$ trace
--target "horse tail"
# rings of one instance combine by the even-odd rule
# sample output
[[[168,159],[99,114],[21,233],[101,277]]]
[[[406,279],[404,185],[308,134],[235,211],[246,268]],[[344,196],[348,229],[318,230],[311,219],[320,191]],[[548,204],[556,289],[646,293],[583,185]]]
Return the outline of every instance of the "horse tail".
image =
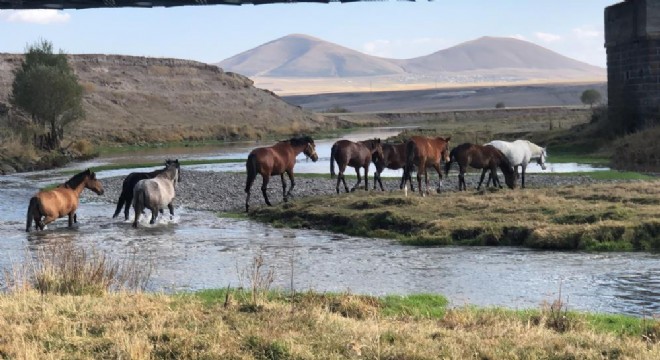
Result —
[[[245,192],[248,194],[256,177],[257,173],[257,164],[256,155],[252,153],[248,156],[248,158],[246,164],[247,179],[246,184]]]
[[[123,190],[118,200],[115,212],[113,215],[113,218],[116,218],[120,212],[126,201],[126,200],[124,192]]]
[[[26,232],[29,232],[32,226],[32,223],[34,218],[34,214],[39,212],[39,200],[37,196],[33,196],[30,201],[29,204],[27,212],[26,227]]]
[[[144,210],[145,202],[146,202],[145,197],[145,191],[144,187],[135,185],[132,203],[137,218],[139,212],[140,213]]]
[[[406,143],[406,164],[404,168],[404,173],[406,173],[410,176],[414,168],[414,160],[416,149],[416,145],[414,141],[410,140]]]
[[[449,161],[445,163],[445,176],[448,176],[448,173],[450,169],[451,165],[452,162],[456,161],[456,148],[455,148],[450,151],[449,160]]]
[[[330,167],[331,179],[334,179],[336,176],[334,168],[335,157],[336,145],[337,144],[333,145],[331,149],[330,160]]]

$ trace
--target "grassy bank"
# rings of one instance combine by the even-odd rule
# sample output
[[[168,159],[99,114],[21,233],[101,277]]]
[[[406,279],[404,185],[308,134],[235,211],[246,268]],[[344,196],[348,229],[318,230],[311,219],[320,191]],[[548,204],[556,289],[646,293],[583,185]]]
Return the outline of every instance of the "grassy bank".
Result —
[[[476,193],[472,191],[462,193],[448,192],[423,198],[414,193],[405,198],[402,192],[387,193],[359,191],[355,193],[307,198],[278,206],[257,208],[250,216],[280,226],[324,229],[358,236],[392,238],[411,245],[509,245],[548,249],[605,251],[610,250],[641,250],[660,251],[660,180],[595,184],[586,186],[571,186],[510,191],[506,190]]]
[[[660,327],[654,320],[605,315],[593,315],[568,312],[555,306],[544,307],[539,310],[517,311],[498,309],[479,309],[468,307],[447,310],[445,298],[433,295],[392,296],[381,298],[344,294],[299,293],[292,297],[286,294],[271,293],[254,305],[249,294],[233,291],[211,291],[182,295],[112,293],[100,296],[42,295],[35,291],[24,291],[0,296],[0,357],[5,358],[36,359],[51,358],[97,359],[101,358],[162,359],[320,359],[532,359],[536,358],[579,359],[623,358],[656,359],[660,356],[660,346],[657,341]]]

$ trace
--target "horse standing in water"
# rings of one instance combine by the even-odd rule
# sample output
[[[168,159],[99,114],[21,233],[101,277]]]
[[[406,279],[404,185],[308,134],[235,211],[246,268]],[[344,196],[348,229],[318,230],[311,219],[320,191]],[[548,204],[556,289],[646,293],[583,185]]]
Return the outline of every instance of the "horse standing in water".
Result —
[[[249,207],[250,191],[257,174],[261,174],[263,180],[261,188],[264,199],[268,206],[272,206],[267,195],[267,185],[272,175],[280,175],[282,183],[284,202],[287,202],[295,185],[293,170],[296,160],[296,156],[302,152],[314,162],[318,161],[318,155],[316,154],[314,140],[308,136],[296,137],[289,140],[279,142],[273,146],[257,148],[251,151],[246,162],[247,178],[245,191],[247,195],[245,204],[247,213]],[[288,192],[286,190],[286,183],[284,179],[285,172],[288,175],[291,185]]]
[[[61,217],[68,215],[68,226],[72,227],[74,222],[77,222],[76,212],[79,204],[79,198],[82,191],[86,188],[91,190],[100,196],[105,192],[100,181],[96,178],[96,174],[88,169],[75,175],[63,184],[54,189],[37,192],[30,200],[27,212],[26,232],[30,231],[33,219],[37,229],[43,230],[46,225]],[[43,221],[41,217],[45,217]]]
[[[174,215],[173,201],[175,196],[175,188],[180,179],[180,166],[178,160],[175,160],[168,164],[163,172],[151,179],[146,179],[138,181],[133,190],[133,204],[135,215],[133,227],[137,228],[138,220],[146,207],[152,211],[150,224],[154,224],[157,218],[159,211],[165,207],[168,207],[172,218]]]
[[[420,136],[413,136],[406,142],[406,165],[402,180],[402,188],[406,187],[408,181],[412,182],[410,175],[415,167],[417,168],[417,181],[421,197],[425,195],[424,191],[422,190],[421,179],[422,174],[424,174],[427,194],[429,193],[429,184],[428,180],[427,167],[431,166],[436,170],[439,176],[440,183],[437,191],[439,192],[442,185],[442,175],[440,165],[442,160],[449,162],[449,142],[451,137],[444,138],[440,137],[431,138]]]
[[[521,166],[522,170],[521,188],[525,188],[525,178],[526,168],[532,159],[537,158],[537,164],[541,166],[542,170],[546,170],[545,161],[547,154],[546,149],[526,140],[517,140],[510,142],[499,140],[488,142],[486,145],[490,145],[501,151],[508,159],[513,167],[517,176],[518,172],[518,166]],[[487,182],[487,187],[492,178],[493,180],[492,173]]]
[[[117,203],[116,209],[113,218],[116,218],[119,214],[123,206],[124,208],[125,221],[129,219],[129,211],[133,198],[133,190],[136,184],[141,180],[148,179],[152,179],[166,170],[168,165],[176,161],[168,159],[165,163],[165,168],[156,170],[151,172],[135,172],[131,173],[123,180],[122,187],[122,191]]]
[[[350,192],[346,183],[344,173],[347,166],[355,168],[357,176],[357,182],[351,190],[357,189],[361,182],[360,168],[364,168],[365,172],[365,190],[368,190],[368,170],[373,157],[379,159],[383,159],[383,151],[380,139],[375,139],[356,142],[345,140],[340,140],[334,143],[331,149],[330,166],[331,178],[335,178],[334,163],[337,162],[339,172],[337,178],[336,190],[338,194],[340,183],[342,181],[346,192]]]
[[[445,173],[447,176],[452,162],[457,162],[459,166],[459,191],[463,190],[467,190],[464,176],[468,165],[474,168],[482,169],[481,177],[476,190],[479,190],[487,171],[490,170],[494,177],[494,185],[501,187],[497,173],[497,167],[501,169],[505,177],[505,181],[508,187],[512,189],[515,187],[515,173],[511,164],[505,155],[495,147],[488,145],[484,146],[468,143],[464,143],[452,149],[449,156],[449,160],[445,165]]]
[[[381,178],[381,174],[385,168],[395,170],[401,169],[405,168],[406,162],[406,143],[395,144],[383,143],[381,145],[383,153],[382,159],[375,156],[372,159],[376,168],[374,175],[374,184],[373,189],[377,190],[377,181],[382,191],[384,191]],[[409,177],[412,192],[414,190],[412,181]],[[403,188],[403,177],[400,186],[400,188]]]

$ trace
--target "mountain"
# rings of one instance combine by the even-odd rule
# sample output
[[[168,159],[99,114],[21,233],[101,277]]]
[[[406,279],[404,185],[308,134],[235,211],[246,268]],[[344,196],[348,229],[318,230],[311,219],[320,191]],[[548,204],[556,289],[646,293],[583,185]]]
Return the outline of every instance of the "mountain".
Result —
[[[512,38],[482,37],[478,39],[462,43],[447,49],[438,51],[428,55],[407,60],[395,61],[400,64],[410,73],[427,73],[449,71],[455,72],[460,71],[465,71],[501,69],[516,69],[537,70],[542,69],[579,71],[587,73],[603,73],[604,69],[572,59],[530,42]]]
[[[390,60],[367,55],[329,42],[306,35],[295,34],[280,38],[234,56],[217,64],[222,68],[248,76],[277,77],[349,77],[372,76],[401,74],[405,71],[398,65]]]
[[[382,76],[412,76],[412,78],[446,76],[461,75],[461,79],[448,79],[449,82],[470,82],[477,79],[495,81],[499,78],[519,80],[545,78],[577,79],[582,78],[598,78],[605,79],[605,69],[594,66],[569,58],[530,42],[511,38],[483,37],[423,56],[405,60],[381,58],[368,55],[313,37],[296,34],[280,38],[234,56],[217,64],[224,69],[257,78],[348,78]]]

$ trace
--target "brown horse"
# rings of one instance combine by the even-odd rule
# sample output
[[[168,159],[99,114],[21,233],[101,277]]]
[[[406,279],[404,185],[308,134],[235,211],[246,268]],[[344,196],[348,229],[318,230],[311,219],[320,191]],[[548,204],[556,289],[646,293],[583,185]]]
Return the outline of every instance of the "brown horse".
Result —
[[[316,153],[314,140],[308,136],[302,137],[296,137],[289,140],[279,142],[273,146],[257,148],[251,151],[246,162],[247,178],[245,191],[247,195],[245,204],[247,213],[249,207],[250,191],[257,174],[261,174],[263,180],[261,189],[265,201],[268,206],[272,206],[267,195],[267,185],[272,175],[280,175],[282,183],[284,200],[286,203],[295,185],[293,170],[296,160],[296,156],[302,152],[315,162],[319,159]],[[288,175],[291,185],[288,192],[286,190],[286,183],[284,179],[285,172]]]
[[[339,172],[337,178],[336,191],[339,193],[340,182],[343,182],[346,192],[349,192],[345,179],[344,173],[347,166],[354,167],[357,175],[357,182],[351,190],[357,189],[361,182],[360,168],[364,168],[365,174],[365,190],[368,190],[368,170],[372,160],[372,156],[382,160],[383,152],[380,139],[374,139],[355,142],[344,140],[340,140],[334,143],[331,149],[330,166],[331,178],[335,178],[334,162],[337,162]]]
[[[394,144],[385,143],[381,144],[384,155],[380,158],[374,156],[373,159],[374,165],[376,166],[376,170],[374,173],[374,184],[373,189],[377,190],[377,181],[382,191],[384,191],[381,178],[381,174],[385,168],[395,170],[401,169],[405,168],[406,162],[406,143]],[[414,191],[414,188],[412,184],[412,180],[410,178],[411,190]],[[400,188],[403,188],[403,177],[400,186]]]
[[[431,138],[420,136],[413,136],[406,142],[406,155],[407,159],[402,180],[402,187],[405,187],[408,181],[412,182],[410,175],[415,167],[417,168],[417,181],[421,197],[425,195],[424,191],[422,190],[421,179],[422,174],[424,174],[427,194],[429,193],[429,184],[428,180],[427,167],[431,166],[436,170],[439,176],[440,183],[437,191],[439,192],[442,185],[442,175],[440,165],[442,160],[449,162],[449,142],[451,137],[444,138],[440,137]]]
[[[96,178],[96,174],[88,169],[75,175],[63,184],[54,189],[39,192],[31,198],[27,212],[27,217],[26,232],[29,232],[32,226],[32,222],[34,219],[36,228],[43,230],[46,225],[61,217],[68,215],[68,226],[72,227],[74,222],[77,222],[76,212],[79,202],[79,197],[84,188],[90,189],[99,195],[103,195],[104,191],[102,184]],[[43,221],[41,217],[46,217]]]
[[[505,176],[505,181],[508,187],[512,189],[515,187],[515,173],[511,164],[507,157],[500,151],[496,148],[490,145],[485,146],[468,143],[464,143],[451,150],[450,159],[445,165],[445,172],[447,175],[452,162],[457,162],[459,165],[459,191],[466,190],[466,185],[464,177],[468,165],[474,168],[482,169],[481,177],[476,190],[479,190],[484,179],[485,174],[490,170],[494,177],[494,181],[501,189],[501,185],[497,173],[498,166]]]

